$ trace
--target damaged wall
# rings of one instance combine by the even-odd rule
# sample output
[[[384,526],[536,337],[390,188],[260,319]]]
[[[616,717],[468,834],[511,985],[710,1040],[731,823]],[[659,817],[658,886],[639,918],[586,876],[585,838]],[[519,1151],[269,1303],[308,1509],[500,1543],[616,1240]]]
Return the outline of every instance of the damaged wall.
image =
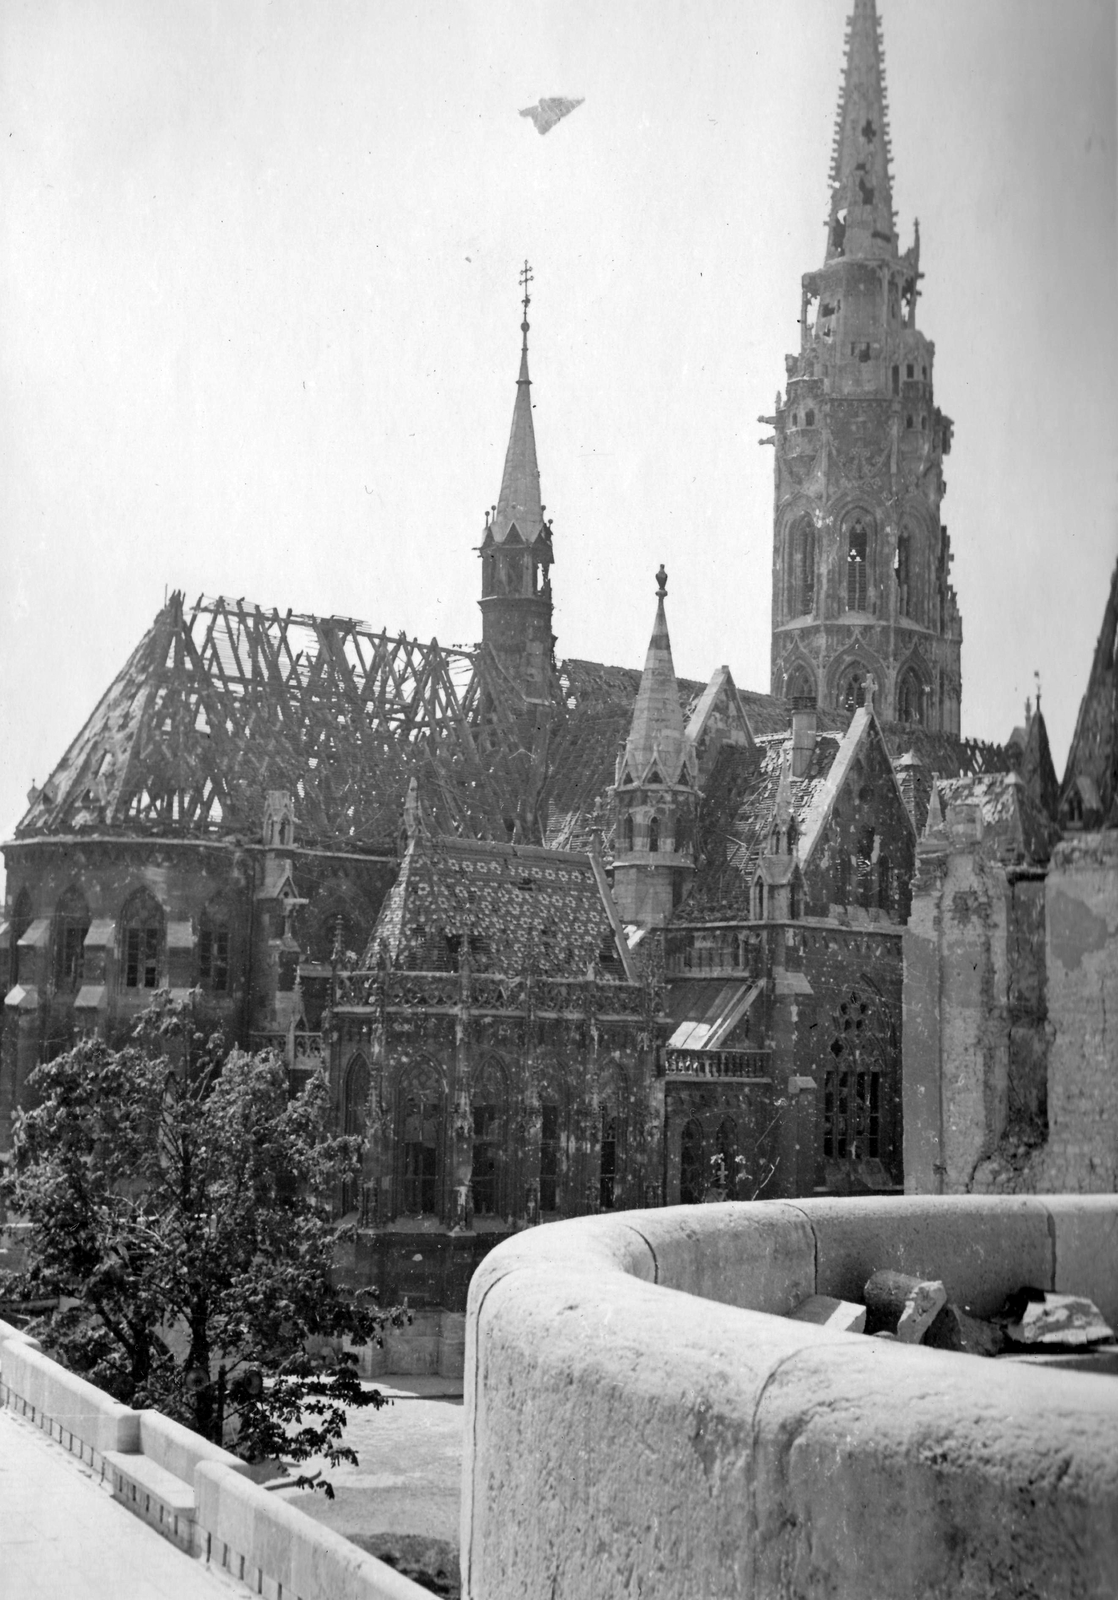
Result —
[[[1056,848],[1046,885],[1048,1011],[1052,1033],[1048,1075],[1049,1140],[1032,1160],[1031,1187],[1044,1191],[1093,1192],[1118,1190],[1118,830],[1070,837]]]
[[[951,805],[946,825],[920,842],[910,919],[904,935],[903,1055],[906,1190],[912,1193],[1002,1192],[1022,1187],[1021,1174],[1047,1131],[1048,1056],[1047,991],[1045,976],[1045,885],[1043,868],[1007,864],[998,858],[999,838],[984,829],[977,805]]]

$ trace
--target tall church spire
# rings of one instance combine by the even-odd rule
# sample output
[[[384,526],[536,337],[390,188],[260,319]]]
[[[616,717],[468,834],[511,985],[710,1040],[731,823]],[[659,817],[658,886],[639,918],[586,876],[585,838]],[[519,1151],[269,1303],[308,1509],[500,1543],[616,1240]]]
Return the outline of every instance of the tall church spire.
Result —
[[[894,257],[897,253],[891,189],[888,119],[880,28],[874,0],[857,0],[848,24],[846,66],[838,106],[830,181],[832,188],[826,262],[845,256],[856,259]]]
[[[520,276],[523,291],[522,349],[515,404],[500,493],[491,525],[494,539],[499,543],[504,542],[514,527],[524,543],[531,543],[543,530],[543,514],[530,393],[527,338],[530,326],[527,317],[530,298],[528,287],[532,280],[530,265],[526,261]]]
[[[550,524],[544,521],[534,430],[527,349],[530,266],[526,260],[519,279],[522,289],[522,345],[516,397],[499,498],[486,519],[481,547],[483,640],[506,673],[532,702],[548,699],[552,657],[552,601],[549,573],[553,559]]]

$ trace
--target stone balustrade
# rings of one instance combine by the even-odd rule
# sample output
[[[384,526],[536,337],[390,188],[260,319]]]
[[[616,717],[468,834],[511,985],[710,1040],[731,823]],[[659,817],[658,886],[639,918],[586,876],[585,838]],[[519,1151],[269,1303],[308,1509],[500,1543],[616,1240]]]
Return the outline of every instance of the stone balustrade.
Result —
[[[942,1278],[952,1301],[988,1316],[1020,1285],[1087,1294],[1113,1325],[1118,1314],[1118,1195],[1103,1196],[898,1198],[728,1204],[636,1211],[556,1223],[506,1240],[482,1261],[471,1282],[467,1320],[462,1571],[470,1600],[641,1594],[642,1600],[713,1600],[828,1595],[833,1600],[894,1600],[900,1594],[1104,1599],[1118,1593],[1118,1387],[1112,1378],[903,1345],[791,1321],[786,1314],[812,1293],[859,1300],[866,1280],[880,1267]]]
[[[423,1600],[428,1591],[245,1477],[245,1464],[182,1425],[151,1410],[135,1412],[42,1354],[37,1342],[5,1322],[0,1322],[0,1398],[110,1480],[117,1498],[189,1554],[217,1566],[268,1600]]]

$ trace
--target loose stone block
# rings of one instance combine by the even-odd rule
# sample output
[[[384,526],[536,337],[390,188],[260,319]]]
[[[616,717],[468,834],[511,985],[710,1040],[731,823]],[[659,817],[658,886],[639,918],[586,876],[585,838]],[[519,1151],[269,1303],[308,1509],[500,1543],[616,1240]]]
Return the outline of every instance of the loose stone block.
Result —
[[[1029,1345],[1084,1345],[1112,1340],[1115,1335],[1092,1301],[1084,1297],[1047,1293],[1041,1301],[1032,1301],[1026,1305],[1020,1319],[1008,1324],[1005,1332],[1014,1342]]]
[[[883,1270],[874,1274],[866,1283],[865,1292],[869,1330],[873,1332],[885,1330],[895,1332],[902,1343],[919,1344],[948,1299],[943,1281],[922,1279],[891,1270]]]
[[[1001,1329],[997,1325],[969,1315],[956,1306],[947,1304],[939,1313],[925,1337],[924,1343],[934,1348],[989,1357],[997,1355],[1004,1347],[1005,1339]]]
[[[865,1306],[824,1295],[813,1295],[801,1302],[790,1314],[793,1319],[827,1327],[833,1331],[864,1333],[867,1312]]]

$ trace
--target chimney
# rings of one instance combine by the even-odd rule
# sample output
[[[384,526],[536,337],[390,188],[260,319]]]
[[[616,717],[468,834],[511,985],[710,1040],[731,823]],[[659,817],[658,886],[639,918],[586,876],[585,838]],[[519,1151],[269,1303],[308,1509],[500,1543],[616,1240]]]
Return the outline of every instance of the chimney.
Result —
[[[815,743],[818,717],[814,696],[794,696],[792,702],[792,777],[798,779],[807,775]]]

